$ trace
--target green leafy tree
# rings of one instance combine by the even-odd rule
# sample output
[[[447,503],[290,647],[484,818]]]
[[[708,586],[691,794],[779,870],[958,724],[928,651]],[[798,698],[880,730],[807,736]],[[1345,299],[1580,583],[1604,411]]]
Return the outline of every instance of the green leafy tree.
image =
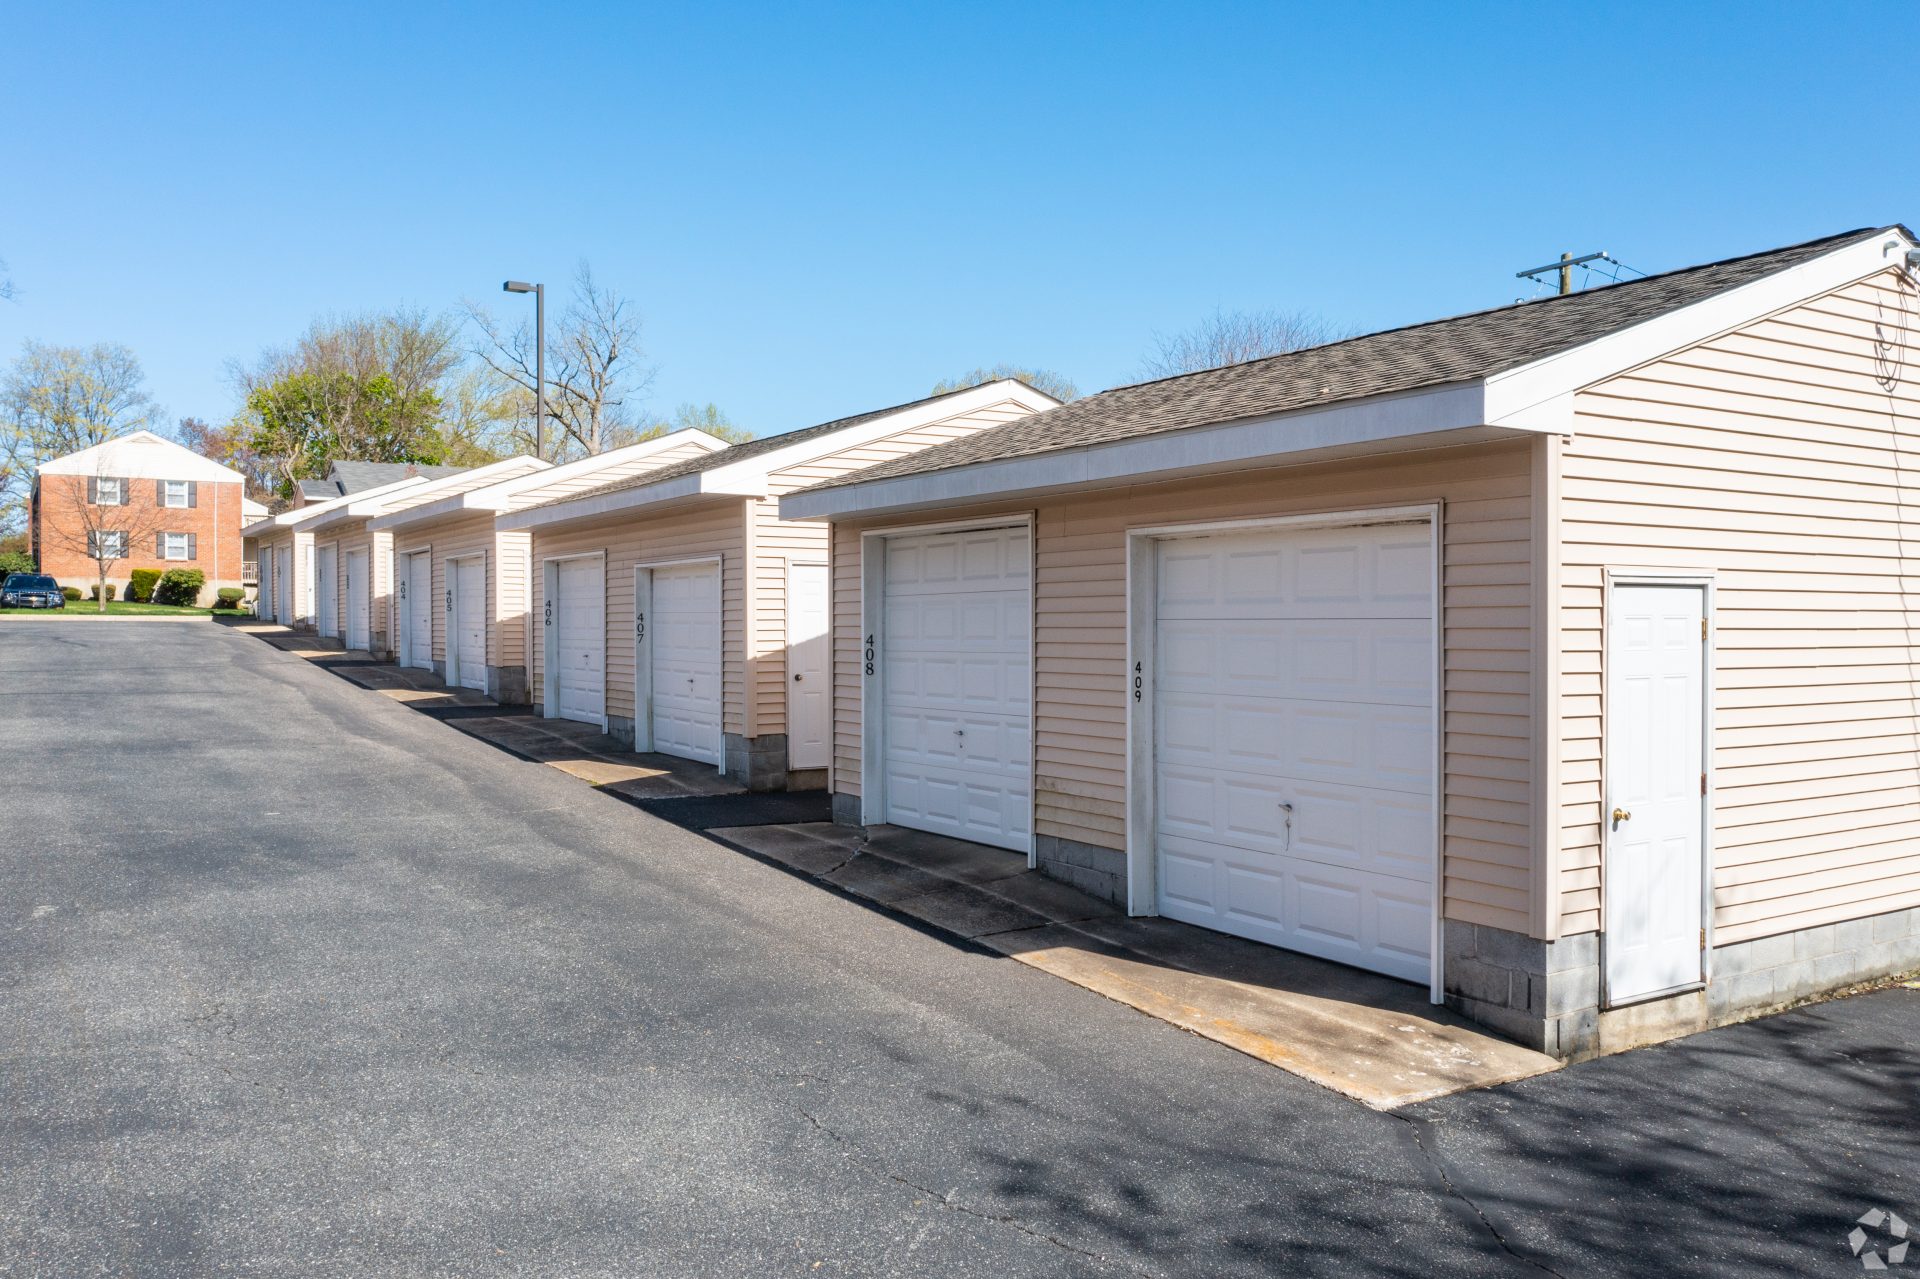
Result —
[[[254,367],[234,374],[243,394],[244,447],[273,461],[274,491],[289,496],[298,480],[322,475],[334,460],[439,463],[448,449],[441,430],[444,403],[441,390],[461,360],[451,321],[416,311],[400,310],[389,313],[316,323],[291,350],[267,352]]]
[[[1063,375],[1049,370],[1003,363],[990,367],[980,367],[958,376],[938,382],[931,391],[931,395],[941,395],[1004,379],[1018,380],[1033,388],[1064,402],[1078,398],[1079,393],[1074,383]]]
[[[678,407],[670,423],[672,429],[698,429],[730,443],[742,443],[754,438],[753,430],[736,425],[716,404],[710,402],[700,406],[689,402]]]
[[[22,525],[33,474],[41,463],[141,429],[160,429],[163,414],[145,387],[145,375],[137,358],[127,347],[102,342],[89,347],[62,347],[27,341],[0,384],[0,531],[14,531]]]

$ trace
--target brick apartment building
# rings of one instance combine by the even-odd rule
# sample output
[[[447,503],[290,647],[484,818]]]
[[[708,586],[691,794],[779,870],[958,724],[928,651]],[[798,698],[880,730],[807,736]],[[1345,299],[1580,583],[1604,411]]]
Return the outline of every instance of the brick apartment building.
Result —
[[[108,567],[107,579],[122,597],[133,569],[196,568],[206,575],[201,602],[209,602],[220,587],[242,587],[243,478],[239,473],[145,430],[41,464],[34,482],[29,523],[30,546],[41,571],[86,594],[98,579],[99,567],[87,548],[90,537],[104,537],[125,550]]]

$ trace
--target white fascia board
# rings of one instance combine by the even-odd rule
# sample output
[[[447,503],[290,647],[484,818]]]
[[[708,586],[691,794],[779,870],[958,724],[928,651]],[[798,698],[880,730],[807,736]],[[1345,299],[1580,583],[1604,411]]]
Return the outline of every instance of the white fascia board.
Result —
[[[925,404],[917,405],[783,448],[772,450],[735,464],[723,464],[703,473],[703,492],[748,497],[766,495],[772,473],[900,433],[970,413],[1010,399],[1021,402],[1035,413],[1059,406],[1060,402],[1013,379],[1001,379]]]
[[[544,479],[556,470],[550,463],[529,457],[515,457],[435,481],[417,491],[402,494],[405,504],[396,507],[385,502],[369,521],[369,531],[386,531],[418,523],[430,522],[451,513],[459,513],[469,509],[495,509],[475,499],[476,495],[492,493],[510,486]],[[464,481],[471,484],[474,478],[489,471],[519,471],[505,477],[435,499],[434,494]]]
[[[1629,328],[1488,378],[1488,424],[1570,433],[1572,395],[1579,390],[1902,264],[1907,251],[1915,246],[1896,230],[1889,229],[1693,304],[1663,314]]]
[[[652,505],[702,495],[702,472],[657,484],[516,511],[504,512],[497,517],[496,526],[500,531],[530,529],[597,518],[645,505]]]
[[[1212,427],[1183,428],[1131,439],[786,495],[781,500],[781,518],[791,520],[844,518],[1100,485],[1163,479],[1245,467],[1250,464],[1285,465],[1390,449],[1440,447],[1533,432],[1529,427],[1487,431],[1483,387],[1478,381],[1303,410]]]
[[[241,473],[148,430],[140,430],[40,464],[36,472],[45,475],[119,475],[129,478],[244,483]]]

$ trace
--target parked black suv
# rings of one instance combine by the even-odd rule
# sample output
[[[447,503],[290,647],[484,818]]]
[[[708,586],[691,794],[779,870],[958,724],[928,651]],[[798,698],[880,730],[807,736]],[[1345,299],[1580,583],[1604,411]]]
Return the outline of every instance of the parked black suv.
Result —
[[[65,608],[65,598],[61,588],[53,577],[37,574],[11,573],[0,584],[0,607],[47,608]]]

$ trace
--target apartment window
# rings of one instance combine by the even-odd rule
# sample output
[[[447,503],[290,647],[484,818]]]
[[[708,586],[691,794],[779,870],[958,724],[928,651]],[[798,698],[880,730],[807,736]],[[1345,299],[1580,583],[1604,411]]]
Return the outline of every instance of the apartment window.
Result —
[[[94,494],[94,504],[99,505],[123,505],[122,479],[115,477],[98,477],[93,480]]]
[[[158,550],[160,558],[164,560],[191,560],[195,558],[195,536],[190,533],[167,532],[160,534]]]
[[[182,480],[166,480],[161,483],[162,504],[164,507],[185,509],[191,505],[190,482]]]
[[[98,558],[117,559],[126,558],[126,532],[119,530],[89,531],[88,538],[88,552],[90,557]]]

